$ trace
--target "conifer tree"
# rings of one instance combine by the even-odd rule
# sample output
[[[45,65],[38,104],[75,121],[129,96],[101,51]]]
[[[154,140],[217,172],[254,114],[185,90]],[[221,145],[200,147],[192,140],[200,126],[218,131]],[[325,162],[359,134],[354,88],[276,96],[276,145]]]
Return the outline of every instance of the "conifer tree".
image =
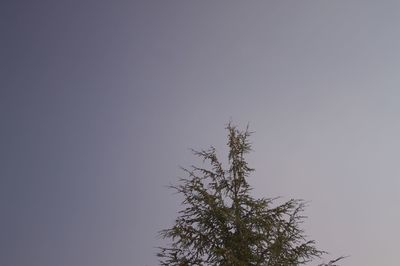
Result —
[[[278,205],[276,199],[266,198],[256,199],[251,196],[251,188],[247,180],[254,169],[250,168],[244,156],[251,151],[251,145],[248,138],[251,134],[248,129],[241,131],[230,123],[227,127],[228,133],[228,166],[225,170],[217,156],[215,148],[192,152],[208,163],[209,167],[199,167],[193,166],[189,169],[183,168],[188,177],[180,179],[180,184],[171,187],[183,196],[183,207],[173,226],[160,232],[162,237],[170,240],[170,245],[166,247],[161,247],[158,254],[161,265],[180,266],[196,265],[201,266],[214,265],[245,266],[254,265],[277,266],[288,266],[303,265],[321,257],[325,252],[317,248],[314,240],[308,240],[301,226],[305,217],[302,213],[305,207],[305,201],[293,199]],[[341,257],[319,266],[328,265],[334,266]]]

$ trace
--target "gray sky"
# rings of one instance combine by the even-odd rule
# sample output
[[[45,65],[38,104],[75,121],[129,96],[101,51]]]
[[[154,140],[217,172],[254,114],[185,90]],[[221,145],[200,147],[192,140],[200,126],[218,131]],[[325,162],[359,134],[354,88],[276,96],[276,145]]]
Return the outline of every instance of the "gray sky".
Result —
[[[0,264],[10,266],[98,266],[157,265],[154,247],[161,244],[156,232],[171,225],[179,207],[179,199],[164,187],[181,175],[178,166],[196,162],[187,148],[206,148],[211,144],[225,151],[226,136],[225,125],[231,119],[241,127],[248,122],[255,133],[252,138],[255,151],[248,158],[256,171],[249,181],[254,187],[256,196],[300,198],[310,201],[305,228],[310,237],[317,240],[320,248],[330,251],[332,256],[351,255],[342,265],[398,265],[399,210],[400,96],[400,30],[400,3],[396,1],[50,1],[2,1],[0,8],[0,125]]]

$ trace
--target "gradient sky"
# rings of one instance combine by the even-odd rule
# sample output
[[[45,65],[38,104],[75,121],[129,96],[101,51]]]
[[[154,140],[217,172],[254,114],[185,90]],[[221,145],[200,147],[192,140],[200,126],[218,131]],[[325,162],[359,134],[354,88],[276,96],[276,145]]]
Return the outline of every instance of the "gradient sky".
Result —
[[[157,231],[172,225],[180,200],[164,187],[182,175],[178,167],[196,163],[188,148],[206,148],[211,144],[226,152],[226,123],[231,119],[241,127],[250,122],[254,151],[248,158],[256,172],[249,180],[256,196],[302,198],[308,201],[306,231],[319,247],[332,253],[328,257],[351,255],[342,265],[399,265],[400,181],[400,74],[400,1],[87,1],[6,1],[0,3],[0,165],[0,266],[133,266],[157,265],[155,246],[162,243],[157,237]]]

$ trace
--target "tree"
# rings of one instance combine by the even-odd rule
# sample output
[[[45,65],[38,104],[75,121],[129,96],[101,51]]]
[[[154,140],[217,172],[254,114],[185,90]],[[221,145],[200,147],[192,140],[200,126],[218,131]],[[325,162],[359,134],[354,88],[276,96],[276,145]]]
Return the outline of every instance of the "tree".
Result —
[[[207,150],[193,151],[194,154],[209,163],[209,167],[199,167],[193,166],[189,169],[183,168],[189,178],[181,178],[179,184],[171,187],[183,196],[183,207],[173,226],[160,232],[161,236],[171,241],[168,247],[160,247],[158,255],[161,265],[172,265],[176,266],[193,265],[231,265],[240,266],[257,265],[280,266],[303,265],[321,257],[325,252],[317,248],[314,240],[308,240],[300,226],[305,217],[302,213],[305,207],[305,201],[292,199],[282,204],[276,204],[276,199],[267,198],[255,199],[250,194],[252,189],[246,180],[254,170],[249,167],[244,156],[251,151],[251,145],[248,139],[251,134],[248,129],[242,132],[230,123],[227,127],[228,133],[228,166],[225,170],[216,154],[214,146]],[[326,264],[320,264],[334,266],[341,257]]]

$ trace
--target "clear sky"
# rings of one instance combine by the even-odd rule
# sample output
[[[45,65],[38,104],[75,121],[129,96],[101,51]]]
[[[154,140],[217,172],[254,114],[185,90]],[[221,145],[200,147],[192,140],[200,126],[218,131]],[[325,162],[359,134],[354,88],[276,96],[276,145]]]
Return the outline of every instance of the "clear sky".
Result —
[[[331,252],[331,256],[352,255],[342,264],[356,266],[399,265],[398,239],[400,235],[400,169],[399,165],[400,151],[400,1],[390,1],[93,1],[5,1],[0,3],[0,266],[100,266],[157,265],[155,246],[161,245],[156,232],[171,225],[179,207],[179,199],[164,187],[182,175],[178,167],[195,163],[188,148],[206,148],[211,144],[225,151],[226,136],[225,125],[230,119],[240,126],[250,123],[254,152],[248,158],[256,171],[249,181],[255,188],[255,196],[300,198],[310,201],[304,226],[310,238],[317,240],[319,247]]]

